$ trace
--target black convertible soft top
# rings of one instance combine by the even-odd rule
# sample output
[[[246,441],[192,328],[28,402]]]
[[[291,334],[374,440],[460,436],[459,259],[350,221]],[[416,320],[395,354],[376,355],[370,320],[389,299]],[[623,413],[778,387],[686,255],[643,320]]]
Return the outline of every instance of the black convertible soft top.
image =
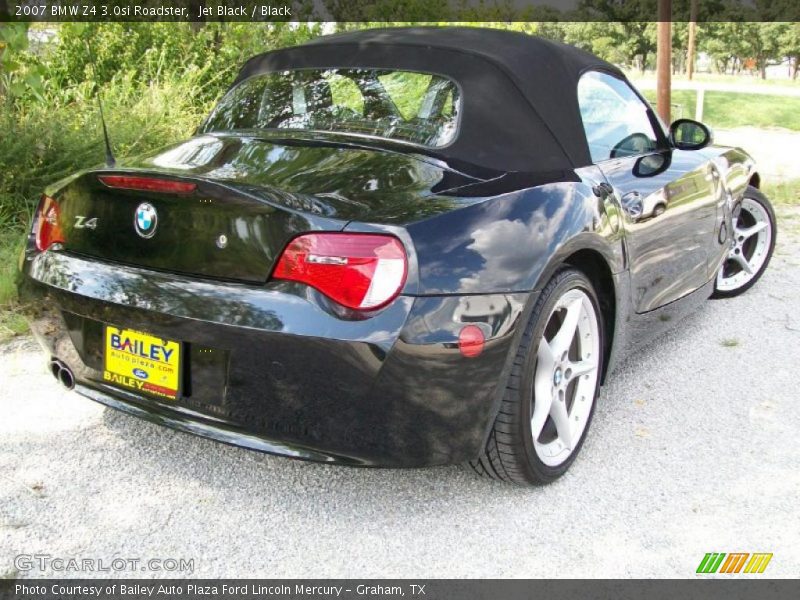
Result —
[[[602,70],[624,79],[622,72],[613,65],[575,47],[516,32],[472,27],[415,27],[363,30],[321,37],[303,45],[274,51],[255,56],[244,65],[233,85],[257,74],[285,69],[346,67],[392,68],[435,73],[454,79],[462,89],[462,111],[460,129],[452,145],[436,150],[442,156],[495,170],[531,172],[562,170],[588,165],[591,161],[579,112],[577,86],[581,74],[588,70]]]

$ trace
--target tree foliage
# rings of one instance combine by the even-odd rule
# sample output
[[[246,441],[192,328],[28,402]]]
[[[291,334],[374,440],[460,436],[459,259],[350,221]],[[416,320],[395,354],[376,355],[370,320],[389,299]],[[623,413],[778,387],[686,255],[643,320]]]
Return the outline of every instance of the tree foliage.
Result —
[[[43,69],[30,59],[28,33],[29,27],[27,23],[0,23],[0,98],[11,100],[32,96],[38,100],[42,100],[42,85]]]
[[[294,25],[287,23],[261,24],[213,22],[198,29],[187,23],[109,23],[99,24],[65,23],[59,29],[58,42],[50,53],[41,59],[49,74],[48,82],[52,91],[68,89],[84,81],[93,81],[101,87],[122,74],[140,77],[145,73],[156,79],[186,72],[197,77],[203,91],[202,99],[213,98],[226,88],[245,58],[271,49],[301,43],[322,32],[319,24]]]

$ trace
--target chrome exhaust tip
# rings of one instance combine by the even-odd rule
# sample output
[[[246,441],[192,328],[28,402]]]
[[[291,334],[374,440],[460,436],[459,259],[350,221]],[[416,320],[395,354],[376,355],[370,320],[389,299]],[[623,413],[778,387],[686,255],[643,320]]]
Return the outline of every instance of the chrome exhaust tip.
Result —
[[[75,383],[74,376],[71,370],[67,367],[63,367],[60,372],[58,378],[60,382],[67,390],[71,390],[75,387]]]
[[[73,372],[71,370],[63,361],[53,358],[50,363],[50,371],[59,383],[68,390],[72,390],[75,386],[75,380]]]
[[[60,361],[56,359],[51,359],[49,366],[50,371],[55,379],[58,380],[61,367]]]

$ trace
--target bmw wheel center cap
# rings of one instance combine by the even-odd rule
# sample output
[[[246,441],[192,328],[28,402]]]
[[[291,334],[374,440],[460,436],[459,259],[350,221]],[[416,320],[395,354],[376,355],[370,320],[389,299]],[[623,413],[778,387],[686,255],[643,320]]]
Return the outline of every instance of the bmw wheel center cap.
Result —
[[[144,238],[150,238],[155,234],[158,219],[156,210],[150,203],[142,203],[136,208],[134,223],[135,229],[138,235]]]

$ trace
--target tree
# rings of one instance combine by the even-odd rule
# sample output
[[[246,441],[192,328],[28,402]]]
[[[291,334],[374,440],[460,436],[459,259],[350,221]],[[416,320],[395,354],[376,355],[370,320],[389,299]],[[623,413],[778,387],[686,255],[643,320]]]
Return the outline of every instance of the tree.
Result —
[[[733,22],[706,22],[698,25],[699,48],[710,56],[714,62],[716,70],[721,73],[727,73],[729,68],[733,68],[736,62],[744,53],[744,45],[742,39],[742,24]]]
[[[577,18],[595,19],[584,32],[596,35],[598,40],[596,45],[593,41],[592,50],[596,47],[605,53],[602,57],[615,62],[621,62],[627,65],[636,66],[642,71],[646,68],[649,58],[656,53],[656,26],[654,22],[657,12],[657,0],[580,0],[575,14]],[[598,21],[606,18],[608,22]]]
[[[789,25],[785,23],[762,23],[749,22],[741,24],[744,35],[743,42],[745,57],[753,60],[761,78],[766,80],[766,67],[771,64],[779,63],[783,56],[780,40],[785,34]]]
[[[685,72],[688,70],[689,52],[689,34],[690,28],[688,23],[684,22],[672,22],[672,61],[674,73]]]
[[[444,21],[454,16],[448,2],[431,2],[427,0],[322,0],[320,10],[314,14],[315,18],[322,16],[326,20],[338,22],[391,22],[395,21],[412,22],[427,22]]]
[[[686,63],[686,72],[689,80],[693,79],[695,59],[696,59],[696,40],[698,9],[698,0],[691,0],[689,20],[687,26],[687,40]]]
[[[564,35],[563,41],[580,47],[610,62],[637,68],[642,71],[647,67],[651,58],[655,55],[656,45],[655,33],[656,29],[655,24],[651,22],[595,22],[586,22],[565,23],[563,27]]]
[[[800,68],[800,23],[795,22],[787,25],[779,39],[779,45],[782,53],[785,57],[790,59],[792,63],[791,69],[792,79],[797,79],[798,71]]]

